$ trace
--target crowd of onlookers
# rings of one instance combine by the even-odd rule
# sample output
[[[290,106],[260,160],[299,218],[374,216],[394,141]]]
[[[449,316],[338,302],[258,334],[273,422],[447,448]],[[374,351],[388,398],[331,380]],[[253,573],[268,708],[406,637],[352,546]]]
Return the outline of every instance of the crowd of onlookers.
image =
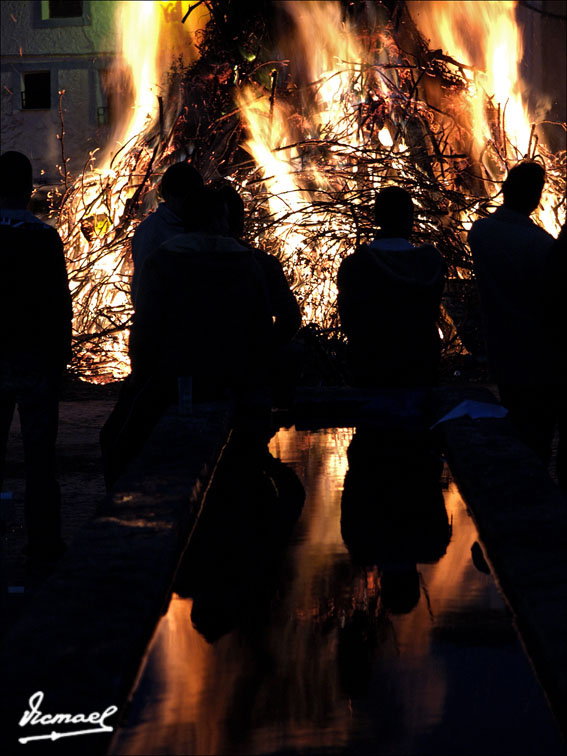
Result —
[[[196,169],[185,162],[169,166],[161,180],[162,203],[138,226],[132,241],[133,274],[130,288],[135,311],[128,344],[132,370],[101,433],[105,480],[110,488],[140,449],[164,410],[188,390],[193,400],[230,399],[240,414],[271,406],[273,396],[288,396],[293,379],[293,340],[301,325],[300,309],[279,261],[244,239],[245,211],[242,199],[230,183],[216,189],[206,186]],[[32,166],[22,153],[6,152],[0,158],[0,297],[1,319],[0,374],[0,461],[3,465],[13,410],[18,406],[24,445],[26,482],[25,507],[29,559],[56,561],[65,549],[60,534],[60,494],[55,472],[55,456],[60,378],[71,356],[72,311],[63,246],[57,231],[26,210],[33,191]],[[567,486],[565,440],[567,250],[565,225],[556,240],[529,218],[540,203],[546,173],[539,163],[525,160],[511,169],[502,187],[503,202],[493,214],[474,222],[468,236],[480,298],[488,360],[501,400],[523,441],[548,463],[554,434],[559,426],[558,476],[561,487]],[[432,244],[413,246],[414,204],[407,190],[389,185],[377,193],[375,201],[376,237],[344,258],[338,273],[338,313],[347,344],[351,385],[380,388],[430,387],[437,384],[440,357],[439,312],[446,274],[444,259]]]

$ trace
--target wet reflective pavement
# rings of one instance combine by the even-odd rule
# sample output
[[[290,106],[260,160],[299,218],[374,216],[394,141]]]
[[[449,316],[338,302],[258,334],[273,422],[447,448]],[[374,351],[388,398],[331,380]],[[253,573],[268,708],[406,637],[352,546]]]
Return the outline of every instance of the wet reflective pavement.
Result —
[[[111,754],[273,754],[296,753],[420,754],[565,754],[557,729],[513,627],[511,618],[483,559],[475,528],[455,487],[424,440],[411,433],[383,435],[349,429],[306,431],[280,430],[267,449],[256,439],[233,439],[223,459],[224,473],[215,478],[202,518],[179,575],[171,603],[156,632],[132,701],[128,720],[117,733]]]

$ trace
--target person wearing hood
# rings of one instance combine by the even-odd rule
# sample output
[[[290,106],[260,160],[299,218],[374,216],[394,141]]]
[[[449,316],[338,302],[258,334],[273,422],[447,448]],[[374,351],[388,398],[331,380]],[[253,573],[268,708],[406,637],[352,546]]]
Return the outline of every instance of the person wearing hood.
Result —
[[[148,257],[141,272],[129,345],[131,371],[116,406],[101,433],[101,442],[107,487],[112,485],[140,450],[165,409],[178,400],[178,378],[191,377],[193,398],[200,401],[241,397],[256,391],[261,393],[266,384],[273,330],[268,291],[262,271],[251,250],[229,236],[224,202],[216,192],[206,187],[199,195],[187,199],[183,212],[186,232],[169,239]]]
[[[445,264],[439,252],[431,245],[414,246],[409,240],[413,228],[414,208],[410,193],[399,187],[391,186],[379,191],[375,201],[375,220],[380,231],[371,243],[362,245],[342,262],[338,272],[338,308],[342,328],[347,337],[349,365],[352,385],[371,387],[423,387],[436,385],[440,355],[440,341],[437,323],[445,276]]]
[[[146,261],[140,279],[136,312],[130,335],[129,351],[133,373],[140,375],[155,373],[172,376],[193,376],[194,391],[205,396],[221,396],[235,388],[262,385],[267,352],[272,342],[273,324],[265,278],[252,250],[228,235],[226,209],[221,197],[213,189],[205,188],[198,201],[193,198],[187,202],[184,213],[186,232],[167,241]]]
[[[135,231],[132,241],[132,259],[134,267],[131,283],[131,295],[132,301],[135,305],[141,271],[145,260],[166,241],[173,237],[183,233],[185,229],[182,217],[184,203],[187,198],[191,198],[203,190],[203,180],[197,170],[186,162],[179,162],[168,167],[163,176],[160,186],[160,193],[164,201],[159,204],[156,210],[141,222]]]

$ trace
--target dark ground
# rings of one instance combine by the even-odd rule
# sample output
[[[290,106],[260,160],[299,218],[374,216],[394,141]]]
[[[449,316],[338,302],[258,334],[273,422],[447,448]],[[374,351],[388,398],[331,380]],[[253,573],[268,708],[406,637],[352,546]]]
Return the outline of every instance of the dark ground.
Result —
[[[60,415],[58,441],[58,463],[59,477],[62,493],[62,519],[64,540],[69,544],[78,530],[94,513],[105,494],[98,439],[101,427],[115,403],[120,384],[98,386],[69,380],[65,384],[60,405]],[[13,507],[11,513],[7,512],[6,533],[0,537],[0,580],[3,595],[7,594],[7,611],[1,613],[0,632],[13,622],[19,614],[36,587],[42,582],[42,577],[27,574],[23,551],[26,541],[23,516],[24,476],[23,449],[19,431],[19,419],[16,411],[12,425],[8,446],[3,490],[13,494]]]

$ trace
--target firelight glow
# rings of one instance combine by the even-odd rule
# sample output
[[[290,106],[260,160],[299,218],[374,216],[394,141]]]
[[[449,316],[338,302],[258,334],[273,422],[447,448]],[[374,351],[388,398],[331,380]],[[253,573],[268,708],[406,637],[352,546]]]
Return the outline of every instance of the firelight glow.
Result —
[[[300,68],[312,84],[302,96],[302,137],[310,134],[313,141],[327,140],[329,145],[323,169],[317,153],[298,152],[297,116],[286,103],[270,102],[270,95],[246,86],[235,98],[250,133],[245,144],[265,182],[271,218],[271,233],[281,240],[281,253],[290,278],[302,280],[310,273],[304,268],[297,271],[297,258],[318,256],[326,275],[317,283],[310,282],[310,299],[302,304],[305,319],[324,325],[329,302],[336,299],[335,276],[341,259],[353,246],[353,230],[350,218],[317,210],[317,197],[334,188],[333,168],[350,174],[343,187],[354,192],[350,203],[356,206],[357,158],[360,149],[376,149],[368,144],[352,115],[370,89],[391,103],[393,98],[369,50],[362,46],[354,28],[341,18],[341,4],[330,2],[287,2],[283,4],[294,25],[292,50]],[[465,66],[468,88],[462,93],[452,94],[454,113],[471,137],[467,149],[471,159],[478,162],[489,146],[496,144],[488,102],[500,116],[499,128],[505,129],[504,154],[496,158],[492,154],[483,163],[490,181],[501,182],[509,168],[528,153],[532,139],[531,119],[523,94],[525,90],[518,71],[522,56],[521,32],[515,18],[515,2],[434,2],[408,2],[411,14],[425,38]],[[558,199],[548,186],[535,217],[551,234],[560,231],[552,210]],[[394,143],[391,130],[395,123],[391,117],[377,134],[379,146],[394,153],[403,153],[408,148],[401,137]],[[310,247],[305,228],[314,223],[328,231],[315,250]],[[460,222],[469,224],[476,219],[474,206]],[[403,161],[391,161],[403,179]],[[337,143],[341,144],[340,156],[332,145]],[[454,152],[462,152],[462,145],[456,145]],[[314,45],[314,29],[318,40]]]
[[[111,74],[111,85],[124,94],[124,116],[114,125],[110,139],[100,155],[92,154],[91,168],[74,182],[58,216],[58,228],[68,252],[68,272],[74,307],[74,330],[76,334],[107,333],[96,356],[86,348],[82,359],[83,375],[94,380],[108,380],[124,377],[130,371],[127,354],[128,330],[122,327],[132,313],[128,282],[131,274],[130,256],[124,254],[126,240],[131,237],[139,220],[127,214],[127,203],[133,196],[152,158],[151,136],[159,114],[158,99],[165,75],[176,58],[182,54],[187,63],[199,56],[193,41],[195,31],[205,25],[210,15],[205,5],[189,16],[186,24],[181,24],[182,14],[195,3],[129,0],[118,3],[116,22],[119,53]],[[98,364],[108,365],[109,373],[102,376],[98,374]],[[88,285],[84,282],[84,271],[89,268]],[[118,323],[113,312],[121,313]],[[132,90],[129,104],[128,89]]]
[[[427,178],[418,154],[425,154],[433,181],[445,191],[461,193],[457,157],[481,172],[495,204],[499,203],[498,186],[509,168],[526,154],[533,158],[536,142],[519,67],[522,57],[522,36],[515,17],[516,2],[434,2],[418,0],[406,4],[422,35],[446,55],[463,86],[443,89],[443,110],[431,110],[422,89],[405,87],[410,67],[387,25],[372,17],[370,37],[341,16],[340,2],[311,2],[284,2],[277,6],[288,15],[280,44],[292,52],[288,59],[295,78],[281,84],[286,94],[249,82],[236,89],[235,99],[246,133],[245,147],[255,163],[249,173],[226,176],[252,197],[264,208],[265,226],[255,229],[256,242],[277,252],[300,303],[304,320],[329,329],[335,327],[336,275],[340,261],[359,243],[359,221],[366,209],[361,185],[368,194],[389,182],[416,186],[418,194]],[[174,148],[160,132],[158,101],[165,75],[181,53],[187,63],[198,56],[194,34],[210,20],[205,3],[141,1],[119,3],[116,23],[120,54],[113,72],[115,89],[124,93],[124,118],[116,126],[91,167],[70,189],[59,213],[58,226],[68,253],[68,268],[75,309],[74,330],[81,341],[81,374],[89,380],[110,380],[128,374],[127,325],[132,312],[129,289],[131,270],[129,241],[140,219],[129,208],[129,201],[151,173],[155,156],[163,160]],[[552,234],[558,233],[558,193],[548,184],[535,219]],[[465,211],[452,211],[463,241],[484,197],[472,194]],[[437,163],[425,136],[444,131],[443,117],[449,126],[445,154]],[[174,123],[183,105],[178,94],[170,93],[164,117],[166,127]],[[414,197],[423,234],[430,234],[436,221],[428,217],[421,196]],[[410,140],[408,112],[426,124],[420,138]],[[89,345],[90,335],[103,333],[93,349]],[[538,152],[545,165],[548,154],[540,142]],[[284,78],[287,64],[279,60],[279,73]],[[425,177],[411,178],[408,167]],[[196,8],[181,24],[190,6]],[[459,267],[457,276],[471,275]]]
[[[474,143],[473,156],[476,160],[494,139],[487,106],[487,98],[501,115],[502,124],[506,134],[504,158],[508,168],[528,154],[531,140],[531,125],[534,120],[530,115],[525,97],[526,87],[522,81],[519,69],[523,53],[522,34],[515,15],[517,2],[508,0],[499,1],[479,0],[472,2],[451,2],[447,0],[416,0],[407,4],[408,8],[418,27],[433,49],[440,48],[454,59],[472,68],[468,73],[470,87],[463,95],[462,107],[470,116]],[[545,191],[536,218],[544,228],[556,236],[560,230],[552,211],[554,198],[549,186]],[[503,179],[503,165],[492,165],[488,160],[486,166],[495,182]]]
[[[285,7],[297,30],[295,44],[307,79],[314,83],[304,95],[302,118],[308,123],[306,130],[314,140],[340,141],[342,147],[340,157],[331,145],[327,155],[325,169],[321,170],[316,159],[310,160],[293,147],[295,140],[292,114],[286,104],[278,101],[270,105],[267,97],[259,97],[250,86],[237,93],[236,100],[251,136],[245,144],[264,178],[270,210],[273,217],[273,233],[281,240],[284,249],[283,256],[291,276],[305,277],[309,275],[306,268],[298,272],[294,261],[299,249],[307,257],[315,255],[326,262],[327,275],[319,282],[310,282],[311,299],[302,305],[305,321],[324,323],[328,303],[335,300],[337,295],[335,280],[341,255],[354,244],[350,219],[341,220],[339,216],[317,211],[313,199],[334,188],[333,167],[349,168],[350,176],[344,187],[354,191],[357,181],[356,172],[357,152],[365,142],[352,114],[364,98],[363,89],[370,85],[380,92],[383,88],[380,77],[371,72],[363,74],[363,68],[368,56],[349,25],[341,22],[341,4],[330,2],[286,2]],[[328,231],[327,240],[316,250],[309,248],[302,225],[298,222],[307,210],[313,222]],[[389,150],[394,145],[388,129],[384,127],[379,136],[381,144]],[[313,30],[317,30],[317,44],[313,44]],[[361,201],[353,196],[353,205]]]

